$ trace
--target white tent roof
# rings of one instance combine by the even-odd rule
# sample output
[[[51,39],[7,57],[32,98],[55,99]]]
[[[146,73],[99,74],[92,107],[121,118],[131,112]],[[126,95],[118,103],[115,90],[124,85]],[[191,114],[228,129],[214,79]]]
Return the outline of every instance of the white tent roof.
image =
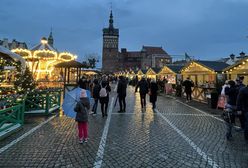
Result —
[[[25,70],[26,66],[26,62],[24,58],[19,55],[12,52],[6,48],[2,46],[0,46],[0,56],[1,54],[2,53],[9,56],[10,57],[15,61],[20,61],[22,66],[22,69]]]

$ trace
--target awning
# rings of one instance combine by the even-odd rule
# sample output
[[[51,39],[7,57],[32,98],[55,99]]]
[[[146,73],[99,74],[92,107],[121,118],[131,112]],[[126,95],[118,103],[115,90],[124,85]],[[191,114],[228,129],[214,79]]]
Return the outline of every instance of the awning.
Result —
[[[71,60],[73,61],[63,62],[59,63],[54,66],[57,68],[82,68],[85,66],[83,64],[74,60]]]
[[[9,58],[9,57],[13,59],[13,60],[17,62],[18,61],[22,62],[21,63],[22,69],[24,71],[26,67],[26,62],[24,58],[19,55],[12,52],[6,48],[1,46],[0,47],[0,56],[3,57]]]

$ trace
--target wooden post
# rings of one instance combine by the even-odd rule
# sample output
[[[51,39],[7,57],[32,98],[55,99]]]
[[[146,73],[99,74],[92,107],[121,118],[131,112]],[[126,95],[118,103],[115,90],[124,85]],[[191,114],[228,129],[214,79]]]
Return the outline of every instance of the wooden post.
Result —
[[[66,73],[68,73],[67,80],[68,85],[70,81],[70,68],[68,68],[68,72]]]

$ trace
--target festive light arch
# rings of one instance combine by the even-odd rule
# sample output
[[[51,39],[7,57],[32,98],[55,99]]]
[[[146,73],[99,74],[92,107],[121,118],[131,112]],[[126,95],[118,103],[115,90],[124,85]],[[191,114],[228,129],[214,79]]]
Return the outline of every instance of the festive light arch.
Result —
[[[18,49],[14,49],[11,51],[20,55],[24,58],[26,59],[27,65],[28,65],[36,80],[40,80],[44,79],[49,80],[55,80],[55,75],[56,77],[59,73],[55,72],[55,70],[54,65],[58,64],[58,63],[71,61],[76,59],[78,57],[68,52],[61,52],[61,53],[56,50],[51,46],[50,46],[45,38],[42,38],[40,44],[32,49],[32,50],[17,48]]]

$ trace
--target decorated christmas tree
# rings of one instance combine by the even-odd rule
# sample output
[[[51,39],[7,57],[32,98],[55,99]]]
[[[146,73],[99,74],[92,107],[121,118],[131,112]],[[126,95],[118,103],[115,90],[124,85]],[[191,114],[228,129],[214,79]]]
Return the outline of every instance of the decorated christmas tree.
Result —
[[[19,62],[17,66],[16,65],[17,71],[17,72],[15,76],[16,77],[16,81],[14,83],[15,88],[17,92],[21,94],[26,93],[35,89],[36,86],[33,76],[28,67],[27,66],[24,72],[22,72],[21,65]]]

